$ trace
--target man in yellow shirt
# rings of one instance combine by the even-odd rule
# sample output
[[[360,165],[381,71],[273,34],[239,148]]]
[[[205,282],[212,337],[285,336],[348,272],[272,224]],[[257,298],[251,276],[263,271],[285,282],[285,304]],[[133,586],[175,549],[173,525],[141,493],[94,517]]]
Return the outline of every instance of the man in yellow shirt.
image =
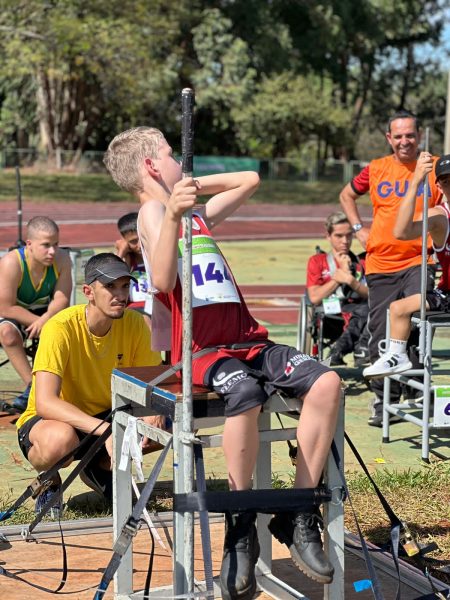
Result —
[[[91,258],[86,265],[83,292],[89,302],[85,305],[76,305],[63,310],[49,320],[42,329],[38,351],[34,360],[32,385],[27,408],[17,422],[19,444],[24,455],[38,472],[47,470],[78,445],[87,434],[99,425],[111,409],[110,381],[112,370],[119,367],[159,365],[161,361],[160,354],[152,351],[150,332],[139,313],[126,308],[131,276],[127,265],[122,259],[112,253],[101,253]],[[111,459],[112,441],[110,436],[105,445],[83,471],[80,476],[87,485],[110,500],[112,495]],[[36,501],[37,512],[55,491],[59,482],[39,496]],[[164,418],[148,416],[147,421],[157,426],[165,426]],[[143,451],[151,451],[151,441],[144,440]],[[107,427],[105,422],[94,434],[99,437]],[[73,459],[81,459],[80,454],[76,452]]]

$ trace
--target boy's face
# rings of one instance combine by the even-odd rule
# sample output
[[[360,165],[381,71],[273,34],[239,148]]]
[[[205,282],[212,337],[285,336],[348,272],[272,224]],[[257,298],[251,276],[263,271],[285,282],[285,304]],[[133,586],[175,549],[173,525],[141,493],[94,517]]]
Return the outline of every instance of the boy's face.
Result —
[[[44,231],[37,231],[33,237],[27,240],[27,250],[37,262],[45,266],[49,266],[53,264],[58,247],[59,241],[59,234],[50,234]]]
[[[328,241],[329,241],[333,250],[337,253],[343,253],[347,254],[350,249],[353,237],[353,232],[349,223],[340,223],[333,226],[333,230],[331,234],[327,234]]]
[[[442,192],[449,202],[450,200],[450,174],[445,174],[447,175],[442,175],[437,181],[437,186]]]
[[[175,184],[181,179],[182,175],[181,165],[173,156],[172,149],[164,138],[161,141],[159,149],[159,154],[158,158],[152,160],[158,170],[159,170],[162,182],[171,193]]]
[[[130,252],[141,254],[141,250],[140,241],[138,236],[137,231],[129,231],[123,234],[122,235],[123,239],[126,241]]]

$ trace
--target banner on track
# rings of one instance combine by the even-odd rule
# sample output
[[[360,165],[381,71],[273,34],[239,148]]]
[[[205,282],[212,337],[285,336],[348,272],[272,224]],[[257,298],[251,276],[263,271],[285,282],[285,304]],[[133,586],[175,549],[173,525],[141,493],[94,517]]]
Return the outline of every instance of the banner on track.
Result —
[[[234,172],[245,171],[249,170],[259,172],[260,166],[260,162],[258,159],[250,158],[205,156],[194,157],[194,161],[193,164],[195,176],[200,176],[218,173]]]

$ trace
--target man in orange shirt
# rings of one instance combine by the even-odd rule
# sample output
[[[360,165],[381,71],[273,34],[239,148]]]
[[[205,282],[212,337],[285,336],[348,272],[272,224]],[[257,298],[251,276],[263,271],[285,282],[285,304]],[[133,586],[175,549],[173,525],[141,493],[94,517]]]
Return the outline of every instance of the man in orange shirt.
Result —
[[[417,119],[412,113],[402,111],[395,114],[389,119],[386,138],[393,151],[391,155],[373,160],[341,191],[340,202],[356,236],[366,250],[366,275],[369,291],[369,352],[372,363],[379,357],[379,342],[385,339],[386,323],[386,310],[393,301],[420,292],[422,239],[403,241],[394,238],[393,231],[399,206],[406,195],[416,167],[420,137]],[[381,427],[382,417],[383,379],[371,381],[371,388],[375,393],[369,425]],[[373,222],[370,229],[362,224],[356,203],[358,197],[369,192],[373,208]],[[433,208],[440,200],[442,195],[434,180],[429,180],[429,206]],[[423,185],[417,195],[415,218],[421,216],[423,205]],[[398,401],[401,392],[399,384],[391,381],[391,401]],[[434,285],[434,271],[430,261],[427,284],[430,292]],[[415,349],[411,347],[410,358],[415,368],[419,365]],[[414,333],[409,339],[410,347],[414,345]],[[429,256],[432,251],[430,239],[428,240]]]

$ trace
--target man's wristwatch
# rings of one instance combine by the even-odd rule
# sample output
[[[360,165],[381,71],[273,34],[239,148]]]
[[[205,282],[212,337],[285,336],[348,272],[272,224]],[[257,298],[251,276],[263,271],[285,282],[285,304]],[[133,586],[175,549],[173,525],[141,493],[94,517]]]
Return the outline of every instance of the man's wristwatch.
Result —
[[[352,229],[354,233],[356,233],[362,229],[363,227],[364,226],[360,223],[356,223],[352,225]]]

